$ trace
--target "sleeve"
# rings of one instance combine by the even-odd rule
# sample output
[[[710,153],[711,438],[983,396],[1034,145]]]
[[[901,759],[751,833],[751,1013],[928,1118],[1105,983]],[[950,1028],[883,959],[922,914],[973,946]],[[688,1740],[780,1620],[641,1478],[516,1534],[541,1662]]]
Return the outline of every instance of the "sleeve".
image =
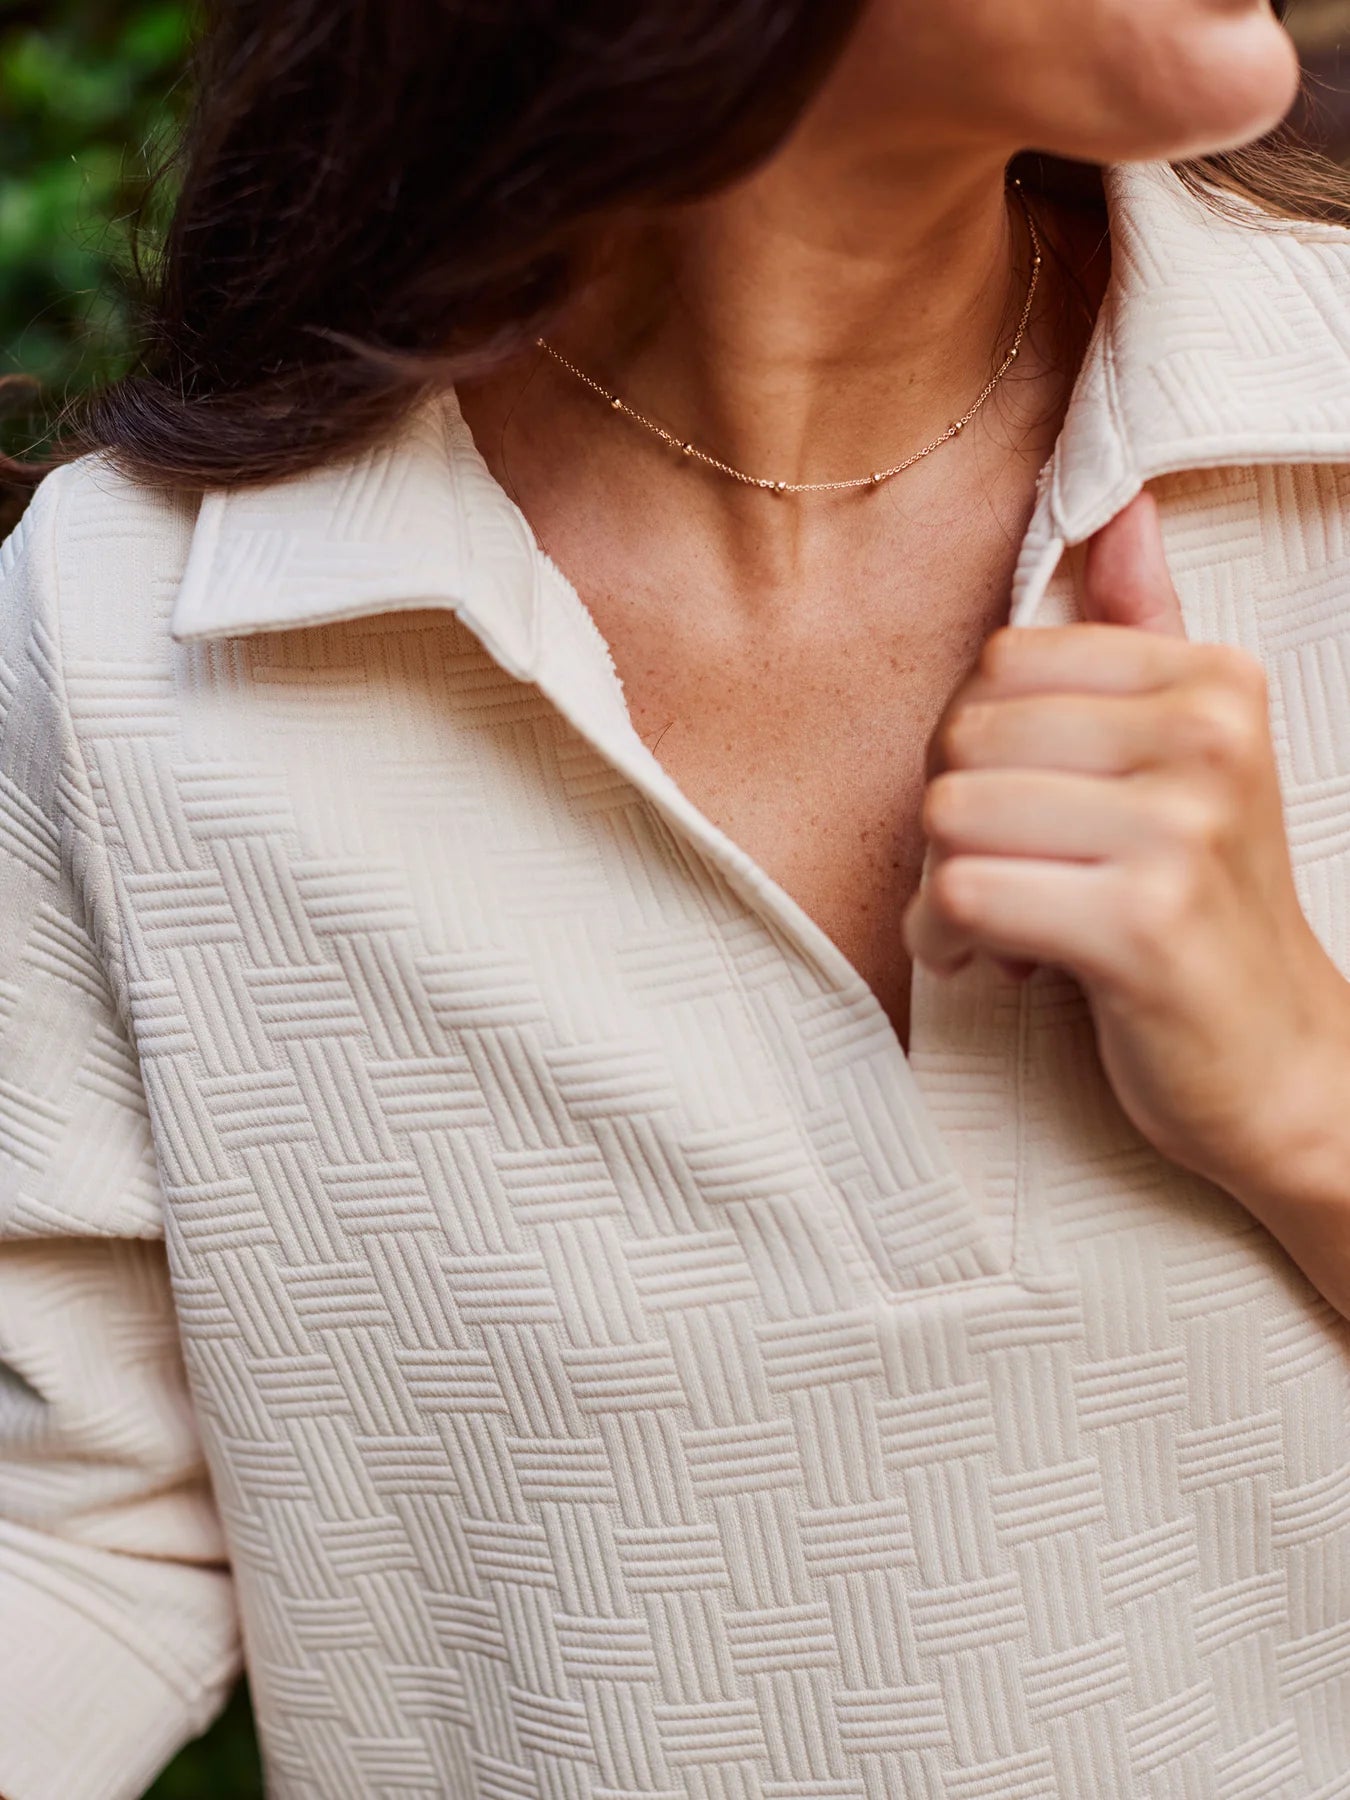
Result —
[[[135,1800],[182,1743],[203,1730],[222,1707],[241,1666],[232,1585],[183,1367],[168,1276],[151,1136],[137,1061],[120,1005],[115,896],[92,791],[74,738],[59,668],[52,554],[63,472],[45,481],[18,530],[0,550],[0,1795],[6,1800]]]

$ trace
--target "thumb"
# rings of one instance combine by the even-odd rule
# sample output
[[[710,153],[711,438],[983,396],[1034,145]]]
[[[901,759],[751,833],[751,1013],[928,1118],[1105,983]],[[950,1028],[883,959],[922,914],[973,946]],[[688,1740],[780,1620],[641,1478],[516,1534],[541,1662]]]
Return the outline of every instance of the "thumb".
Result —
[[[1152,495],[1144,491],[1089,542],[1084,566],[1083,593],[1084,615],[1089,621],[1119,625],[1184,639],[1186,633],[1180,602],[1167,565],[1157,504]]]

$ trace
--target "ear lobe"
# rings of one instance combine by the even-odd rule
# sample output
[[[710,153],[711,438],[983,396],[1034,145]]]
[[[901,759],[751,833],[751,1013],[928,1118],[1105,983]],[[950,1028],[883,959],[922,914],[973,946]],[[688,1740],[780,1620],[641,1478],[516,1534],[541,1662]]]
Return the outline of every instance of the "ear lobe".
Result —
[[[1152,495],[1144,491],[1089,542],[1083,565],[1083,607],[1086,620],[1184,638],[1186,633],[1180,601],[1167,564],[1157,504]]]

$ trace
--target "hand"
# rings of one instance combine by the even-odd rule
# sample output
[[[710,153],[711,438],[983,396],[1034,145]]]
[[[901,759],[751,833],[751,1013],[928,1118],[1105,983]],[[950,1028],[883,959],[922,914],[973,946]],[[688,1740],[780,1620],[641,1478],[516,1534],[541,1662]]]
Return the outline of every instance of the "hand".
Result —
[[[988,641],[976,670],[950,703],[933,739],[924,823],[935,857],[930,878],[905,917],[911,955],[936,973],[954,972],[980,952],[1014,966],[1056,964],[1079,980],[1092,1008],[1103,1066],[1127,1115],[1161,1153],[1227,1187],[1287,1241],[1314,1232],[1313,1258],[1331,1254],[1326,1234],[1336,1234],[1350,1308],[1350,988],[1303,917],[1291,868],[1262,667],[1236,648],[1187,643],[1152,497],[1143,495],[1090,543],[1084,566],[1084,624],[1061,629],[1004,629]]]

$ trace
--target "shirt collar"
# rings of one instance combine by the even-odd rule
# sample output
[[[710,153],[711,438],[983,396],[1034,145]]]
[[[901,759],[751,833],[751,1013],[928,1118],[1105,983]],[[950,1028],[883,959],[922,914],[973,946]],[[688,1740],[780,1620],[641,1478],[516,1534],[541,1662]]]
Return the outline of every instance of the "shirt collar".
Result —
[[[1151,479],[1185,470],[1261,463],[1350,461],[1350,232],[1335,227],[1275,223],[1242,204],[1247,219],[1226,216],[1191,195],[1167,164],[1113,167],[1105,176],[1112,242],[1112,281],[1051,463],[1049,503],[1056,533],[1070,545],[1083,541],[1109,520]]]
[[[1024,569],[1049,567],[1053,547],[1081,542],[1119,511],[1149,479],[1187,469],[1252,463],[1350,462],[1350,233],[1329,227],[1271,227],[1228,218],[1197,201],[1164,164],[1109,168],[1104,177],[1114,253],[1111,282],[1028,536]],[[446,606],[459,613],[509,673],[530,679],[539,661],[541,595],[552,573],[524,517],[483,463],[452,394],[425,401],[390,443],[348,461],[266,486],[205,495],[171,622],[172,636],[185,641],[323,623],[414,607]]]
[[[171,636],[186,641],[332,622],[404,609],[444,606],[461,613],[507,672],[527,679],[538,660],[540,591],[549,570],[524,516],[492,476],[475,446],[452,393],[421,403],[389,444],[353,459],[266,486],[208,492],[203,498],[171,620]]]

